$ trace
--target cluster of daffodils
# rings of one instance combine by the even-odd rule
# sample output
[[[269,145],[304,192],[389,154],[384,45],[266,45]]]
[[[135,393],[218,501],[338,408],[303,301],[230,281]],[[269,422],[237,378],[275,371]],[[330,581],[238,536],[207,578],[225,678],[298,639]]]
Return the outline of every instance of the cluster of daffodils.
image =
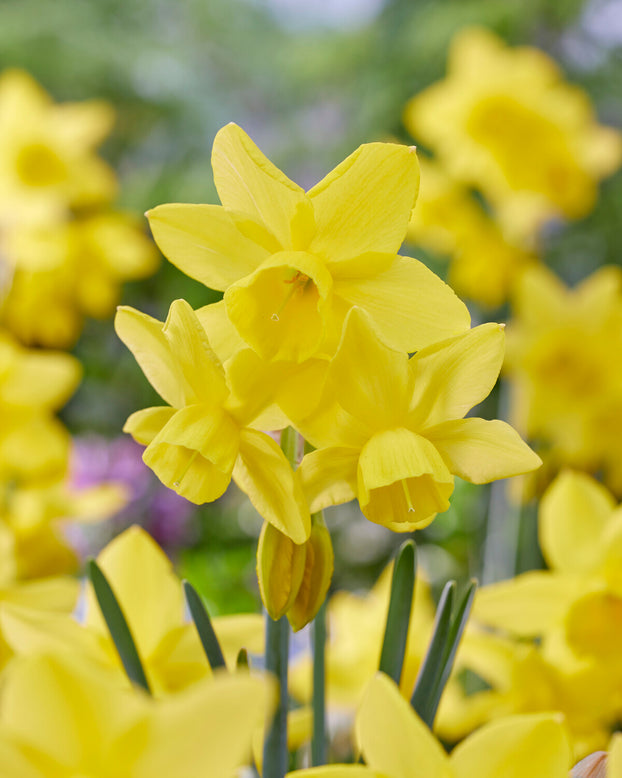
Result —
[[[10,70],[0,75],[0,257],[2,270],[0,284],[0,323],[14,332],[21,342],[59,348],[69,348],[79,337],[85,317],[105,318],[111,316],[117,303],[121,281],[146,277],[155,270],[156,260],[154,249],[134,217],[113,209],[118,184],[114,173],[95,150],[110,131],[114,117],[111,107],[102,101],[56,104],[26,72]]]
[[[481,304],[495,308],[507,299],[523,270],[536,262],[539,229],[551,218],[576,219],[587,215],[596,201],[599,181],[616,170],[622,160],[622,140],[619,131],[598,124],[587,96],[580,89],[565,82],[556,64],[540,50],[528,47],[509,48],[489,30],[473,27],[460,32],[452,41],[446,78],[413,97],[404,110],[406,129],[435,154],[423,170],[421,203],[413,217],[409,236],[414,242],[452,258],[450,280],[459,292]],[[488,207],[472,196],[473,188],[482,194]]]
[[[307,193],[277,170],[239,127],[230,123],[216,135],[212,156],[215,181],[223,205],[161,205],[148,213],[155,239],[165,255],[186,273],[225,294],[222,301],[195,311],[183,300],[174,301],[164,324],[130,307],[118,310],[115,328],[167,405],[137,411],[124,427],[145,447],[144,459],[163,483],[197,504],[222,496],[232,478],[266,522],[259,546],[258,572],[265,605],[275,620],[288,612],[296,629],[312,618],[324,598],[332,570],[330,539],[318,513],[324,508],[356,499],[367,519],[401,533],[424,527],[449,506],[455,475],[478,484],[531,471],[541,463],[507,423],[463,416],[490,393],[501,367],[504,349],[503,326],[488,323],[471,329],[468,311],[449,287],[417,260],[398,255],[417,196],[420,173],[413,148],[379,143],[362,146]],[[288,456],[264,430],[295,429],[312,449],[299,461],[295,450]]]

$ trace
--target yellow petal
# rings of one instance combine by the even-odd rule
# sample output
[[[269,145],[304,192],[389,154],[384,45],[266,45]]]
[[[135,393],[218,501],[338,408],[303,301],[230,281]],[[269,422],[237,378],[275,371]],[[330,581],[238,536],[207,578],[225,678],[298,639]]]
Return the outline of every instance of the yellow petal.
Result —
[[[308,507],[302,491],[299,478],[294,477],[294,472],[281,450],[274,440],[264,433],[249,429],[242,431],[240,438],[240,452],[233,471],[234,480],[240,489],[246,493],[253,505],[262,517],[283,533],[291,538],[294,543],[304,543],[310,535],[310,517]]]
[[[224,300],[203,307],[195,311],[197,318],[206,332],[211,346],[218,357],[223,364],[234,354],[239,350],[247,347],[247,345],[229,319],[227,314]]]
[[[570,574],[591,571],[596,568],[604,552],[602,537],[605,528],[612,517],[616,501],[605,487],[586,474],[577,472],[567,471],[557,477],[547,490],[541,501],[539,516],[539,539],[543,554],[549,566]]]
[[[445,511],[449,506],[449,497],[453,490],[453,478],[438,452],[430,442],[409,430],[399,428],[375,434],[364,447],[359,458],[357,477],[359,502],[363,514],[372,521],[386,526],[395,531],[409,531],[427,526],[437,513]]]
[[[191,405],[177,412],[159,432],[144,452],[143,459],[164,484],[189,500],[198,504],[211,501],[222,495],[230,482],[234,462],[238,452],[239,438],[238,428],[227,414],[218,409],[202,405]]]
[[[233,669],[235,667],[238,654],[241,648],[246,648],[249,653],[256,654],[263,654],[265,650],[265,624],[264,617],[260,614],[236,614],[213,617],[212,622],[228,666]]]
[[[581,581],[574,577],[543,571],[534,571],[522,574],[514,579],[493,584],[479,590],[474,601],[473,617],[482,623],[497,627],[514,634],[535,637],[553,629],[561,623],[568,609],[581,589]]]
[[[487,397],[496,382],[502,364],[504,351],[504,335],[502,326],[492,323],[478,326],[459,336],[424,349],[410,359],[414,389],[411,401],[411,416],[413,424],[423,429],[448,420],[461,418],[475,405]]]
[[[617,661],[619,656],[618,647],[622,638],[622,599],[606,591],[587,592],[583,597],[578,597],[567,612],[565,636],[568,643],[575,653],[583,658],[588,657],[604,662],[613,663]]]
[[[325,325],[325,311],[332,286],[332,279],[324,264],[310,254],[300,251],[278,252],[263,263],[256,272],[229,287],[224,296],[228,316],[244,340],[264,359],[280,359],[301,362],[314,354],[323,340]]]
[[[141,757],[131,778],[153,778],[160,775],[178,778],[229,778],[237,772],[237,768],[249,762],[253,732],[270,716],[276,696],[274,685],[268,678],[251,676],[245,673],[219,673],[209,680],[196,684],[188,690],[161,701],[154,713],[154,725]]]
[[[3,402],[17,406],[36,406],[56,409],[64,405],[75,390],[80,380],[82,371],[79,363],[71,355],[61,353],[28,351],[24,349],[18,354],[13,366],[3,375],[1,393]]]
[[[430,731],[414,712],[407,701],[401,696],[397,687],[387,676],[379,673],[369,682],[356,719],[356,736],[366,761],[370,768],[390,778],[453,778],[454,774],[450,766],[448,757]]]
[[[139,443],[143,445],[148,445],[175,413],[175,409],[167,406],[143,409],[132,414],[127,420],[122,431],[129,433]]]
[[[303,579],[307,549],[306,543],[298,545],[268,522],[264,522],[257,547],[257,574],[262,601],[271,618],[276,621],[288,611],[295,599]]]
[[[165,256],[185,274],[201,282],[211,289],[223,291],[231,284],[255,270],[268,255],[267,250],[241,234],[231,216],[223,207],[214,205],[168,204],[159,206],[147,212],[154,239]]]
[[[269,228],[284,249],[294,248],[292,237],[292,224],[298,212],[308,207],[306,195],[300,187],[290,180],[266,158],[245,132],[237,125],[230,123],[220,130],[215,137],[212,154],[212,164],[216,187],[222,203],[227,209],[246,213]]]
[[[487,724],[456,747],[450,757],[457,778],[551,778],[567,778],[571,762],[571,754],[567,735],[560,721],[550,714],[513,716]]]
[[[372,143],[361,146],[307,193],[314,207],[317,232],[310,249],[332,263],[347,260],[369,251],[396,253],[404,240],[411,212],[415,204],[419,186],[419,166],[414,148],[389,143]]]
[[[131,351],[150,383],[167,403],[174,407],[182,407],[185,403],[185,381],[180,367],[170,350],[170,346],[162,330],[162,323],[146,314],[126,306],[120,306],[115,317],[115,328],[119,337]]]
[[[542,463],[541,459],[527,446],[514,429],[504,422],[497,420],[489,421],[471,417],[444,422],[426,430],[425,435],[434,445],[440,453],[451,472],[472,483],[481,484],[529,472],[539,467]]]
[[[348,313],[340,346],[330,365],[328,375],[328,391],[333,393],[340,405],[355,418],[363,422],[371,432],[398,425],[406,413],[408,400],[407,395],[409,371],[407,354],[388,347],[378,339],[369,316],[355,308]]]
[[[306,554],[302,579],[295,598],[287,612],[287,616],[294,631],[298,631],[314,619],[320,607],[325,600],[331,583],[334,566],[334,554],[330,534],[323,521],[315,518],[312,524],[310,538],[305,542]]]
[[[163,333],[167,340],[171,352],[180,366],[190,391],[186,390],[186,402],[205,402],[221,405],[228,393],[222,364],[211,348],[205,331],[189,304],[184,299],[178,299],[171,304],[168,316],[163,328]]]
[[[338,505],[348,502],[356,497],[357,491],[357,467],[360,450],[352,448],[339,448],[333,447],[314,451],[305,455],[298,471],[300,475],[303,490],[308,501],[312,514],[333,505]]]
[[[358,306],[367,312],[373,321],[380,338],[393,348],[410,352],[423,348],[429,344],[456,335],[470,327],[470,316],[466,307],[455,294],[453,290],[423,264],[414,259],[398,256],[389,270],[370,277],[355,279],[335,279],[334,294],[351,306]]]
[[[98,563],[108,579],[122,608],[141,656],[146,659],[152,656],[167,633],[183,623],[184,607],[182,590],[169,559],[147,532],[134,525],[111,541],[98,556]],[[106,636],[108,631],[94,596],[91,585],[87,589],[87,608],[86,623]]]
[[[618,734],[614,734],[609,747],[609,754],[607,768],[607,778],[622,778],[622,735]]]
[[[286,778],[387,778],[366,766],[350,764],[335,764],[298,770],[286,774]]]

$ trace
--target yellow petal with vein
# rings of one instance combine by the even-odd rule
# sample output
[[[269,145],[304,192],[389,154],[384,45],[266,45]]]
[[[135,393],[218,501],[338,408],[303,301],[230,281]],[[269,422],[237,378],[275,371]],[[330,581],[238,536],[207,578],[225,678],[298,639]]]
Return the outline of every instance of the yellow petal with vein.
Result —
[[[339,448],[333,447],[314,451],[305,455],[299,468],[302,487],[309,504],[311,512],[315,513],[330,506],[343,504],[355,498],[357,493],[357,467],[360,450],[352,448]]]
[[[176,409],[168,407],[158,407],[143,409],[132,414],[127,420],[122,431],[129,433],[139,443],[147,446],[176,412]]]

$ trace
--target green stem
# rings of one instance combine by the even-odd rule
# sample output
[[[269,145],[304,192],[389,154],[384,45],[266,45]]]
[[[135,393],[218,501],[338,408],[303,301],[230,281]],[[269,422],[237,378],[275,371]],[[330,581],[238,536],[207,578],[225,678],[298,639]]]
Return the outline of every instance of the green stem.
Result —
[[[326,627],[326,601],[321,606],[313,622],[313,731],[311,747],[311,754],[312,766],[320,766],[326,764],[326,731],[325,708],[325,649],[327,632]]]
[[[264,744],[263,763],[263,775],[267,778],[284,778],[288,768],[287,727],[288,697],[288,660],[289,622],[285,616],[277,621],[272,620],[266,613],[266,670],[277,678],[279,685],[279,702]]]

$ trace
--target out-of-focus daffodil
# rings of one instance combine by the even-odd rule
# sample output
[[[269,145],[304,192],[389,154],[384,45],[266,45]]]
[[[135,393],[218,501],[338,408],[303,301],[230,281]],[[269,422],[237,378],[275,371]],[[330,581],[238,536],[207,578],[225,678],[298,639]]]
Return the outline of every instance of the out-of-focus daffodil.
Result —
[[[223,290],[227,316],[243,340],[263,358],[301,362],[313,356],[334,353],[348,309],[355,305],[367,310],[379,334],[394,347],[412,351],[468,328],[469,314],[454,292],[420,262],[396,254],[403,242],[419,185],[419,169],[414,149],[394,144],[376,143],[362,146],[307,193],[276,168],[237,125],[229,124],[217,133],[212,155],[215,182],[223,206],[170,204],[159,206],[148,213],[154,237],[165,255],[184,272],[214,289]]]
[[[102,100],[79,103],[55,104],[40,86],[24,71],[8,70],[0,76],[0,227],[65,218],[71,208],[90,207],[107,203],[114,197],[116,186],[115,174],[96,153],[96,148],[110,131],[114,116],[112,108]]]
[[[482,208],[466,187],[444,173],[439,164],[421,159],[421,188],[409,227],[408,240],[435,253],[450,257],[449,282],[458,293],[485,306],[498,307],[507,299],[523,269],[537,260],[530,251],[509,241],[504,235],[500,225]]]
[[[505,422],[462,417],[489,394],[496,381],[503,357],[503,327],[490,323],[424,349],[409,359],[406,353],[394,351],[377,338],[368,317],[357,308],[349,313],[342,340],[328,371],[326,404],[318,413],[298,424],[302,433],[318,450],[306,455],[299,470],[312,512],[357,498],[365,517],[402,533],[427,526],[438,512],[447,510],[456,475],[474,483],[485,483],[536,469],[541,461]]]
[[[156,248],[141,230],[138,221],[126,214],[106,211],[82,218],[40,226],[17,229],[9,233],[4,248],[7,263],[11,269],[8,291],[0,312],[0,317],[22,342],[39,344],[49,347],[71,347],[81,332],[84,316],[103,318],[111,316],[118,301],[120,284],[125,281],[138,279],[153,273],[157,265]]]
[[[54,478],[62,476],[66,470],[69,451],[69,436],[64,427],[52,414],[64,404],[75,390],[81,375],[80,365],[74,357],[63,353],[34,351],[23,348],[6,332],[0,332],[0,478],[26,481],[38,478]]]
[[[452,43],[447,76],[413,98],[405,110],[405,122],[413,136],[435,150],[440,160],[453,176],[484,192],[497,210],[503,224],[517,235],[529,235],[545,219],[555,215],[578,218],[589,212],[595,202],[598,181],[618,168],[622,157],[620,132],[597,124],[590,102],[581,90],[565,82],[554,62],[541,51],[530,47],[509,48],[490,31],[480,28],[469,28],[459,33]]]
[[[258,416],[272,401],[270,386],[253,385],[238,393],[232,385],[239,378],[252,378],[248,371],[235,369],[246,356],[242,352],[231,365],[227,374],[209,344],[206,333],[188,303],[178,299],[171,306],[168,318],[164,324],[131,308],[119,308],[115,324],[118,334],[134,355],[146,376],[169,406],[145,409],[133,414],[124,427],[140,444],[147,445],[143,459],[165,484],[194,503],[210,502],[224,493],[232,478],[248,496],[263,518],[297,543],[306,542],[310,532],[310,515],[301,487],[289,463],[274,440],[253,427]]]
[[[386,675],[378,674],[369,684],[356,718],[356,734],[367,768],[337,765],[291,773],[292,778],[358,778],[366,775],[387,778],[505,778],[567,778],[571,759],[566,733],[561,723],[552,715],[513,716],[487,725],[458,745],[449,755],[403,697],[394,683]]]
[[[113,540],[99,555],[98,563],[108,578],[127,620],[150,685],[156,695],[176,694],[212,674],[199,640],[195,626],[186,619],[182,588],[167,557],[145,531],[138,527],[132,527]],[[0,620],[8,646],[17,655],[51,652],[77,656],[101,669],[121,671],[118,656],[90,586],[87,591],[85,619],[82,624],[67,616],[38,613],[19,607],[19,603],[1,608]],[[263,621],[260,615],[215,618],[213,623],[229,667],[233,669],[239,649],[244,647],[256,654],[263,652]]]
[[[595,471],[602,466],[616,471],[620,441],[606,432],[607,425],[612,430],[619,429],[622,416],[616,421],[610,410],[622,411],[622,363],[611,356],[622,352],[622,275],[618,267],[601,268],[573,289],[569,289],[547,269],[540,267],[526,270],[516,287],[515,317],[507,332],[507,357],[505,369],[512,383],[512,421],[523,434],[540,442],[544,457],[554,467],[565,465]]]
[[[274,690],[269,680],[244,674],[223,674],[203,682],[173,698],[155,701],[136,690],[123,688],[75,657],[54,655],[23,658],[15,662],[5,680],[0,718],[0,759],[5,775],[15,778],[48,778],[95,775],[105,778],[228,778],[249,760],[253,733],[269,714],[273,704]]]

